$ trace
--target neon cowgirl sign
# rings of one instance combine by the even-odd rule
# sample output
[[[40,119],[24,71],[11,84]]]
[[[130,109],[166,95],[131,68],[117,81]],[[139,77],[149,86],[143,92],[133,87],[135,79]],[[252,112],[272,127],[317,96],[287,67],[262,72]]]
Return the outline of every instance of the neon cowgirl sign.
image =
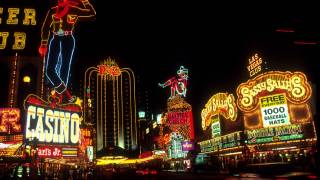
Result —
[[[177,94],[182,96],[185,97],[186,97],[187,87],[188,73],[188,69],[184,68],[184,66],[180,66],[180,68],[177,72],[178,77],[175,77],[171,78],[164,83],[163,84],[159,83],[158,85],[163,88],[168,87],[166,86],[171,86],[171,94],[170,98],[175,97]]]
[[[79,20],[86,20],[94,17],[96,13],[93,7],[88,0],[80,0],[80,3],[74,1],[64,0],[58,0],[58,5],[51,8],[48,12],[44,22],[43,23],[41,31],[41,44],[39,48],[39,52],[42,57],[46,56],[45,70],[45,74],[50,84],[53,88],[53,91],[58,93],[60,95],[60,99],[62,99],[62,94],[66,96],[68,102],[74,102],[75,98],[71,96],[71,95],[67,89],[69,81],[70,73],[70,68],[74,52],[75,46],[75,39],[73,35],[75,25],[76,25]]]

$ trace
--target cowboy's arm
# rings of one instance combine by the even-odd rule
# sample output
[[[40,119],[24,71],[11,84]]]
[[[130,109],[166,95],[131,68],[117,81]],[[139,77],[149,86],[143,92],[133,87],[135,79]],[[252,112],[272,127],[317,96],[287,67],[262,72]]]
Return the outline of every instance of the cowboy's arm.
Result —
[[[44,21],[42,25],[41,32],[41,44],[43,44],[47,45],[50,34],[50,32],[52,24],[52,9],[50,9],[47,13],[47,14]]]
[[[40,55],[43,57],[44,57],[47,51],[48,42],[49,36],[50,38],[50,33],[52,26],[52,7],[47,13],[47,14],[44,21],[42,25],[41,32],[41,42],[40,46],[38,50]]]
[[[87,0],[81,0],[81,2],[84,8],[81,8],[77,7],[76,9],[78,12],[78,17],[80,20],[85,19],[90,19],[96,16],[96,12],[94,8],[91,3]]]

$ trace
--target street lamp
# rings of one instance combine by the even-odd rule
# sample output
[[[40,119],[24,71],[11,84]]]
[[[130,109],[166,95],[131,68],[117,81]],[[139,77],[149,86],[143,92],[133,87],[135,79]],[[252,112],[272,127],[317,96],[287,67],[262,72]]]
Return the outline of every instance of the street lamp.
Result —
[[[31,81],[31,80],[30,76],[27,75],[23,77],[23,82],[26,83],[30,83]]]

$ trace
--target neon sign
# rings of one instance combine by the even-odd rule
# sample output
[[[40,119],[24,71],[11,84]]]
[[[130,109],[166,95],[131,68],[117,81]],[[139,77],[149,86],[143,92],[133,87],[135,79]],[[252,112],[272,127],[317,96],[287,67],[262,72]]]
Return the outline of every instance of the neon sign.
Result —
[[[179,133],[174,132],[170,134],[170,146],[169,144],[168,152],[169,158],[182,158],[186,157],[187,153],[182,150],[182,146],[183,138]]]
[[[78,148],[69,148],[63,147],[62,150],[62,157],[66,158],[73,157],[77,157],[78,155]]]
[[[188,121],[189,116],[189,112],[169,112],[168,115],[168,123],[171,124],[186,124]]]
[[[2,24],[6,24],[11,26],[14,25],[22,24],[24,26],[35,26],[36,24],[36,10],[31,8],[13,8],[11,7],[6,10],[2,7],[0,7],[0,15],[2,15],[5,13],[8,15],[7,19],[4,19],[0,17],[0,25]],[[12,36],[14,40],[11,48],[14,50],[22,50],[25,48],[27,36],[25,32],[13,32]],[[7,31],[1,31],[0,34],[0,50],[5,49],[6,49],[7,45],[8,37],[10,36],[11,32]],[[19,15],[22,14],[24,15]]]
[[[211,127],[212,135],[213,139],[215,137],[217,137],[221,135],[221,131],[220,120],[218,116],[212,121]]]
[[[27,107],[26,135],[26,139],[38,137],[39,142],[52,143],[67,144],[71,143],[72,144],[77,144],[79,141],[79,131],[80,117],[78,113],[75,113],[43,108],[44,107],[39,107],[31,105]],[[31,127],[33,123],[35,126]]]
[[[118,65],[113,61],[111,61],[111,58],[108,58],[106,62],[103,64],[97,66],[98,72],[99,75],[102,76],[108,75],[111,76],[117,76],[121,75],[121,71]]]
[[[171,78],[164,83],[163,84],[161,83],[157,84],[161,87],[164,88],[168,86],[170,86],[171,91],[171,95],[170,98],[172,98],[176,96],[176,95],[180,95],[181,96],[186,97],[187,87],[188,73],[188,69],[184,68],[184,66],[180,66],[180,68],[177,72],[177,77],[175,77]]]
[[[20,110],[16,108],[0,108],[0,133],[10,133],[14,132],[15,133],[21,132],[20,117]]]
[[[87,157],[90,163],[91,162],[92,162],[94,157],[93,148],[93,146],[87,146]]]
[[[237,89],[237,94],[238,98],[237,100],[237,104],[240,109],[245,112],[250,112],[256,108],[259,101],[258,97],[266,93],[270,93],[275,91],[280,92],[285,92],[289,102],[296,104],[301,104],[306,102],[310,97],[312,92],[311,87],[306,78],[305,74],[298,72],[293,73],[289,72],[271,71],[266,73],[259,75],[253,79],[239,85]]]
[[[189,141],[186,141],[182,142],[182,151],[189,151],[194,150],[194,146],[193,142]]]
[[[56,143],[57,144],[61,144],[78,145],[80,136],[81,107],[75,104],[67,104],[61,105],[50,102],[50,103],[44,101],[36,95],[29,95],[25,101],[24,105],[26,112],[25,137],[26,141],[31,141],[36,137],[39,143],[48,144]]]
[[[205,130],[211,123],[211,117],[216,115],[220,115],[220,114],[226,118],[226,119],[230,119],[231,121],[235,121],[237,117],[237,109],[234,96],[232,94],[224,93],[218,93],[214,95],[210,98],[210,99],[205,106],[205,107],[201,112],[202,124],[202,128]]]
[[[58,5],[53,7],[49,10],[45,19],[42,26],[41,33],[41,44],[39,48],[39,52],[42,57],[46,57],[45,70],[45,74],[50,84],[53,88],[55,92],[59,94],[59,95],[64,94],[69,102],[73,102],[75,100],[75,96],[73,98],[67,88],[68,86],[70,75],[70,67],[72,62],[75,46],[75,39],[73,35],[75,26],[79,20],[86,20],[94,17],[96,13],[93,7],[88,0],[81,0],[81,4],[77,2],[66,0],[59,0]]]
[[[240,138],[241,140],[241,136],[240,131],[232,133],[231,133],[227,135],[217,137],[207,140],[199,142],[200,146],[201,152],[214,152],[225,149],[230,148],[234,148],[241,145]]]
[[[261,71],[262,70],[261,65],[263,63],[262,58],[257,55],[259,54],[256,54],[250,58],[249,59],[249,66],[248,64],[247,68],[249,72],[250,77],[254,76],[255,75]]]
[[[300,139],[304,137],[302,128],[303,129],[301,124],[292,124],[294,125],[289,125],[276,127],[264,128],[253,130],[248,130],[246,131],[248,142],[248,144],[259,143],[263,143],[275,141],[281,141],[295,139]]]
[[[61,148],[55,147],[38,147],[37,152],[39,157],[60,157],[62,156],[62,152]]]
[[[174,112],[176,111],[168,112],[168,123],[169,127],[172,132],[177,132],[181,134],[184,139],[194,139],[193,121],[192,112],[191,110],[186,110],[188,111]]]

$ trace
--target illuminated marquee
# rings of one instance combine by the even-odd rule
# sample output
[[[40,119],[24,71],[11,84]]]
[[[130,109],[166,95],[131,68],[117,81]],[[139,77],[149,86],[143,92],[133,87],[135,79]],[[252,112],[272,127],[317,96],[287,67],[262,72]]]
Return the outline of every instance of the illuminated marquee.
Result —
[[[21,146],[23,143],[23,136],[20,134],[12,135],[11,133],[10,135],[6,134],[7,135],[0,135],[0,156],[5,155],[3,156],[8,156],[21,155],[22,157],[22,153],[18,154],[17,155],[18,150]]]
[[[172,112],[168,113],[168,123],[171,124],[184,124],[188,123],[189,114],[188,110],[187,112]]]
[[[289,72],[272,71],[265,73],[258,76],[253,79],[249,80],[245,83],[240,84],[237,90],[237,97],[238,95],[237,104],[239,109],[245,112],[249,112],[253,110],[257,107],[259,101],[259,97],[266,93],[270,93],[275,91],[282,92],[286,93],[287,100],[294,104],[301,104],[306,102],[310,98],[312,91],[310,85],[307,80],[306,75],[300,72],[295,72],[293,73]]]
[[[20,117],[20,110],[16,108],[0,108],[0,133],[17,133],[21,132]]]
[[[62,155],[62,153],[61,148],[57,147],[38,147],[37,150],[38,156],[41,157],[61,157]]]
[[[168,112],[166,117],[163,117],[167,119],[166,121],[165,121],[168,125],[171,131],[179,133],[183,136],[184,140],[187,140],[194,139],[193,118],[192,109],[191,105],[186,102],[181,96],[175,96],[168,99],[167,106]]]
[[[231,121],[235,121],[237,117],[237,109],[234,96],[232,94],[224,93],[218,93],[214,95],[213,95],[207,103],[201,113],[202,121],[202,128],[205,130],[212,123],[211,121],[211,117],[216,115],[220,115],[220,114],[227,119],[230,119]]]
[[[174,112],[168,112],[168,125],[171,131],[180,133],[184,139],[184,140],[189,139],[194,139],[193,121],[192,112],[193,111],[186,111],[176,112],[172,111]]]
[[[263,62],[261,57],[259,57],[257,53],[255,55],[250,58],[249,59],[249,65],[247,67],[250,77],[254,76],[255,75],[261,71],[262,69],[261,65]]]
[[[217,137],[207,140],[199,142],[200,148],[202,153],[207,152],[217,152],[217,151],[229,148],[235,148],[240,146],[241,144],[241,140],[240,142],[241,137],[241,133],[240,131],[236,131],[238,132],[231,133],[227,135]]]
[[[296,139],[300,139],[304,137],[303,133],[303,129],[301,124],[295,124],[293,125],[289,125],[276,127],[264,128],[253,130],[247,130],[246,133],[248,141],[248,144],[261,143],[265,143],[275,141],[282,141]]]
[[[26,110],[25,139],[27,141],[31,141],[35,138],[37,138],[38,142],[44,144],[52,144],[50,143],[62,144],[77,145],[79,141],[80,131],[80,127],[81,107],[75,104],[67,104],[63,105],[47,103],[37,96],[33,95],[29,95],[26,100],[24,105]]]
[[[16,25],[31,26],[35,26],[36,24],[36,10],[31,8],[15,8],[11,7],[6,9],[2,7],[0,7],[0,25],[5,24],[10,25],[10,30],[12,25]],[[0,34],[0,50],[5,49],[6,49],[8,43],[8,38],[11,37],[14,39],[11,48],[14,50],[22,50],[25,48],[27,36],[25,32],[11,32],[7,31],[1,31]],[[2,18],[4,14],[7,14],[7,18],[5,19]]]

